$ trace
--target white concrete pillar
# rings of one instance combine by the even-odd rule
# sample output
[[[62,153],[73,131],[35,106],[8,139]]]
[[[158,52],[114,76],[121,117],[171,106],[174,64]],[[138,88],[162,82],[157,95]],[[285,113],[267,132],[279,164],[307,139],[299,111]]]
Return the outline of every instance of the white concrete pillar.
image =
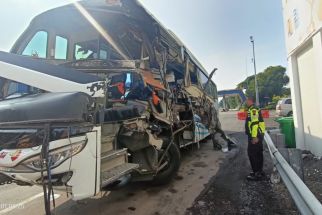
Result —
[[[314,35],[312,39],[313,41],[313,48],[315,68],[315,73],[316,79],[315,81],[317,82],[316,86],[317,96],[316,100],[317,110],[320,112],[315,114],[316,116],[316,120],[320,122],[321,122],[322,120],[322,40],[321,29],[319,32]],[[322,156],[322,137],[321,132],[318,136],[314,135],[316,139],[314,143],[313,149],[313,153],[318,156]],[[321,123],[320,123],[318,129],[322,129]],[[322,132],[322,130],[319,131]]]
[[[303,117],[301,94],[299,76],[297,64],[297,60],[295,54],[292,54],[288,59],[288,70],[290,78],[290,85],[292,102],[293,114],[295,130],[296,145],[298,149],[306,150],[308,149],[306,144],[304,135],[303,118]]]
[[[317,87],[317,92],[318,98],[316,99],[317,101],[317,105],[319,105],[320,115],[321,117],[322,115],[322,40],[321,31],[319,32],[313,36],[313,47],[315,67],[316,81],[318,82]],[[318,120],[322,120],[322,119],[316,119]]]

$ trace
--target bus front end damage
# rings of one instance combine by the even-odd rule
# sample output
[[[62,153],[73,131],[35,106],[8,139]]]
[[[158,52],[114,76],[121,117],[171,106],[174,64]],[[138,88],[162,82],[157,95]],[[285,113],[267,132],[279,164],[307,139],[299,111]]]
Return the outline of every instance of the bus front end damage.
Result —
[[[100,190],[114,188],[130,181],[152,181],[156,184],[168,183],[176,174],[180,165],[180,148],[211,139],[217,148],[220,142],[225,148],[228,140],[222,131],[218,117],[217,92],[216,86],[211,77],[193,55],[175,35],[164,27],[136,1],[130,0],[114,1],[118,4],[98,0],[80,2],[53,9],[37,16],[11,49],[12,54],[0,52],[0,85],[1,89],[0,116],[0,184],[14,182],[20,185],[43,185],[45,190],[62,189],[71,194],[75,201],[96,195]]]
[[[8,183],[15,182],[19,185],[44,185],[67,191],[72,194],[74,199],[82,199],[95,195],[99,190],[99,160],[95,157],[99,157],[100,137],[100,127],[96,126],[93,120],[94,112],[92,99],[88,94],[76,92],[74,93],[46,93],[5,100],[0,102],[0,169],[3,179],[2,183]],[[77,186],[82,182],[85,186]]]

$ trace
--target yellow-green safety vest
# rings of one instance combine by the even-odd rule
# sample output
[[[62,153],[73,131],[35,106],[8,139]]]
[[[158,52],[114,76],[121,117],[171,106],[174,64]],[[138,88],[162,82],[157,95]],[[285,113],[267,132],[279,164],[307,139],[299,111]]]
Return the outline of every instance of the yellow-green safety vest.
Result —
[[[260,109],[257,108],[252,106],[248,110],[248,116],[250,120],[248,122],[248,128],[252,138],[257,137],[258,137],[258,133],[263,134],[265,131],[265,124],[263,118],[261,114]]]

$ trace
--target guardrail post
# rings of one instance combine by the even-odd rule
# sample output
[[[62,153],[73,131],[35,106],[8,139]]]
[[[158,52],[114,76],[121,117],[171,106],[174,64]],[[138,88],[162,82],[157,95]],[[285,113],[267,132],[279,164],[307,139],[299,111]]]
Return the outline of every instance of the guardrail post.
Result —
[[[275,143],[277,148],[285,148],[285,139],[284,134],[278,133],[276,135],[276,142],[273,143]]]

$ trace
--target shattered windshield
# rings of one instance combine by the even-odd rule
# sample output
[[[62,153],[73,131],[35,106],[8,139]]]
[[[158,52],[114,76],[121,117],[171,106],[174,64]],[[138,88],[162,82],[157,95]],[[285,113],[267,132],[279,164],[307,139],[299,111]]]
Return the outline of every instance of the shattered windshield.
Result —
[[[97,59],[98,47],[98,41],[96,40],[92,40],[88,41],[76,43],[75,42],[74,51],[74,58],[75,60],[88,59]]]
[[[105,41],[101,39],[93,39],[95,40],[90,40],[86,41],[78,42],[74,44],[74,60],[94,59],[107,60],[118,60],[122,59],[120,55]]]

